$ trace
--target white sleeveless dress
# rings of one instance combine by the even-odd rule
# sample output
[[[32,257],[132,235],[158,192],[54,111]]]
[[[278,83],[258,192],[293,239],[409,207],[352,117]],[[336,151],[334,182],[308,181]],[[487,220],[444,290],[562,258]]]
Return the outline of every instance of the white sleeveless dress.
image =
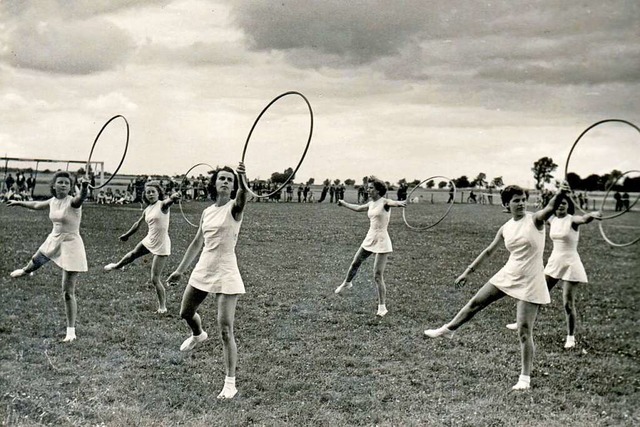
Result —
[[[368,202],[368,209],[367,214],[370,220],[370,227],[366,236],[361,246],[364,249],[373,253],[389,253],[393,251],[391,240],[387,230],[390,219],[390,211],[384,208],[386,199],[382,197],[376,201],[372,201]]]
[[[558,279],[567,281],[587,283],[588,281],[585,269],[578,253],[577,249],[579,238],[579,231],[572,227],[572,215],[567,215],[562,218],[551,216],[549,235],[553,242],[553,249],[544,271],[546,275]]]
[[[209,293],[236,294],[244,294],[245,290],[236,259],[235,249],[242,221],[236,221],[232,214],[233,200],[220,207],[212,205],[205,209],[202,215],[201,224],[204,241],[204,246],[199,259],[189,279],[189,285],[195,288]]]
[[[148,226],[148,233],[141,243],[154,255],[167,256],[171,254],[171,242],[168,231],[170,220],[170,212],[168,209],[166,213],[162,213],[162,205],[161,201],[156,201],[155,203],[146,207],[144,211],[145,219]]]
[[[537,230],[532,213],[526,213],[524,217],[517,221],[512,219],[503,225],[503,234],[505,245],[510,253],[509,259],[503,268],[492,277],[489,282],[508,295],[516,299],[538,304],[546,304],[550,302],[550,298],[544,274],[543,255],[545,240],[545,230]]]
[[[64,270],[72,272],[84,272],[88,270],[86,255],[83,241],[79,233],[79,228],[82,216],[82,207],[76,208],[71,206],[73,196],[68,196],[63,199],[52,197],[49,203],[50,210],[49,217],[53,224],[53,230],[38,250],[40,252]]]

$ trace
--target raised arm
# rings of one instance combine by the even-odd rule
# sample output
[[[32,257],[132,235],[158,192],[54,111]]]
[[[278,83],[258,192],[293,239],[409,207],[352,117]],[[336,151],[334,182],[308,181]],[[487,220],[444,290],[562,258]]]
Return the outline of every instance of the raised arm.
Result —
[[[341,206],[345,207],[356,212],[364,212],[368,210],[368,203],[366,204],[361,205],[353,204],[348,203],[341,199],[342,200],[338,200],[338,205]]]
[[[43,201],[23,201],[9,200],[6,204],[10,207],[23,207],[32,210],[42,210],[48,208],[50,203],[50,199]]]
[[[181,198],[181,194],[179,192],[175,192],[169,196],[170,197],[162,201],[161,210],[163,213],[167,213],[171,205],[178,202]]]
[[[240,162],[237,170],[239,182],[238,190],[234,201],[234,205],[232,209],[232,214],[234,218],[237,222],[242,218],[242,214],[246,205],[246,196],[247,192],[246,173],[244,162]]]
[[[167,283],[173,284],[178,282],[186,270],[192,263],[200,251],[203,245],[204,241],[202,230],[202,219],[200,225],[194,238],[189,246],[186,251],[179,265],[176,269],[167,279]]]
[[[140,218],[136,221],[128,231],[118,238],[122,241],[127,241],[130,236],[136,233],[141,224],[145,219],[145,214],[144,211]]]
[[[541,229],[546,221],[550,218],[559,206],[563,199],[562,195],[567,194],[570,190],[565,181],[560,186],[555,194],[544,208],[534,213],[533,217],[535,224],[538,229]]]
[[[476,258],[455,281],[454,284],[458,286],[465,285],[468,274],[472,273],[483,263],[485,259],[489,258],[495,251],[499,244],[504,241],[503,235],[503,231],[504,225],[498,231],[495,237],[488,247],[483,250]]]
[[[79,182],[81,187],[79,193],[73,198],[71,202],[71,206],[76,209],[81,207],[84,201],[88,196],[88,189],[89,181],[82,177],[79,180]]]

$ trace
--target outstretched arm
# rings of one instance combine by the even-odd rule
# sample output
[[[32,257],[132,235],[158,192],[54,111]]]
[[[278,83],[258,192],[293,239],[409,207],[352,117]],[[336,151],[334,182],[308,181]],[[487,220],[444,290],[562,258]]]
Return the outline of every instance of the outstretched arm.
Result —
[[[407,202],[406,201],[393,201],[395,200],[386,199],[385,206],[394,207],[406,207]]]
[[[587,224],[593,221],[594,220],[601,220],[602,216],[602,212],[598,211],[594,211],[586,214],[582,216],[574,216],[572,219],[572,223],[576,228],[580,225]]]
[[[145,219],[145,214],[143,213],[141,217],[136,221],[128,231],[118,238],[122,241],[127,241],[130,236],[136,233],[141,224]]]
[[[235,198],[234,205],[232,209],[232,214],[234,218],[237,222],[242,218],[242,214],[246,205],[246,196],[247,192],[246,173],[244,162],[240,162],[237,170],[239,181],[239,187]]]
[[[356,212],[363,212],[368,210],[368,204],[359,205],[355,204],[352,204],[348,203],[341,199],[342,200],[338,200],[338,205],[341,206],[345,207]]]
[[[167,283],[177,283],[180,279],[186,270],[192,263],[200,251],[203,245],[204,241],[202,230],[202,221],[194,238],[185,253],[182,260],[179,265],[176,269],[167,279]]]
[[[489,258],[495,251],[499,244],[504,241],[503,235],[503,231],[504,225],[498,231],[494,239],[476,258],[459,277],[455,280],[454,284],[458,286],[465,285],[468,274],[472,273],[483,263],[485,259]]]
[[[48,199],[44,201],[23,201],[9,200],[6,204],[10,207],[23,207],[32,210],[42,210],[48,208],[51,199]]]
[[[89,181],[82,177],[78,180],[81,185],[80,192],[73,198],[71,202],[71,206],[76,209],[81,207],[84,201],[88,196],[88,189]]]

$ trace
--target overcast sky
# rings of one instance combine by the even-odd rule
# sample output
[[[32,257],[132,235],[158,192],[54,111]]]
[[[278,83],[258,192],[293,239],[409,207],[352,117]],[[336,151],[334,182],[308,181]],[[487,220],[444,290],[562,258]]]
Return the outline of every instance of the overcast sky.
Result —
[[[552,157],[562,172],[571,144],[586,127],[601,119],[618,118],[640,124],[640,8],[638,0],[446,1],[408,0],[350,1],[63,0],[1,0],[0,5],[0,155],[14,157],[86,160],[95,136],[106,121],[117,113],[126,117],[131,127],[129,151],[122,172],[182,174],[196,163],[238,165],[249,130],[262,108],[281,92],[299,91],[307,97],[314,111],[314,132],[309,151],[295,179],[356,178],[373,174],[390,181],[422,179],[435,175],[475,177],[481,171],[490,179],[501,175],[505,182],[533,186],[532,163],[543,156]],[[265,177],[296,164],[305,146],[310,116],[301,98],[287,97],[271,108],[259,125],[245,156],[249,177]],[[640,135],[631,128],[613,124],[589,133],[571,161],[578,173],[640,169]],[[94,155],[109,171],[116,167],[124,139],[123,121],[113,121]]]

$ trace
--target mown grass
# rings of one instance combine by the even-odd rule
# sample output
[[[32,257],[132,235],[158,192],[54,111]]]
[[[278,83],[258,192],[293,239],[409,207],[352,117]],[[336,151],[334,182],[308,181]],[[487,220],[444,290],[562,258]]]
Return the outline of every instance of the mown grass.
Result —
[[[4,425],[399,425],[470,426],[639,425],[639,386],[638,286],[640,245],[618,250],[605,245],[595,225],[582,228],[580,252],[592,282],[579,291],[578,347],[571,351],[562,349],[565,333],[560,290],[554,290],[552,304],[542,309],[535,330],[537,353],[531,391],[517,394],[510,390],[519,372],[519,348],[516,335],[503,327],[515,317],[515,303],[507,298],[493,305],[457,333],[453,340],[425,340],[422,329],[446,322],[507,259],[504,248],[491,258],[462,290],[455,290],[451,282],[490,241],[500,225],[508,219],[498,206],[459,205],[440,226],[419,234],[404,227],[400,210],[393,211],[390,230],[395,250],[386,269],[389,314],[383,320],[375,317],[376,303],[371,260],[364,265],[351,292],[333,295],[368,227],[367,216],[326,204],[299,204],[251,203],[247,210],[236,253],[248,293],[240,299],[235,321],[240,358],[237,379],[240,392],[233,401],[216,401],[224,376],[220,343],[212,338],[189,354],[177,349],[190,332],[178,314],[184,283],[168,289],[168,316],[155,315],[155,293],[147,282],[151,264],[141,260],[122,272],[104,273],[101,267],[121,256],[143,237],[143,229],[126,244],[116,240],[140,214],[138,207],[85,205],[82,230],[91,270],[81,276],[77,292],[79,303],[78,340],[70,345],[61,343],[65,322],[60,290],[60,270],[48,265],[28,279],[10,280],[7,273],[26,262],[51,229],[46,213],[0,207],[1,239],[0,277],[2,314],[0,322],[0,413]],[[174,207],[170,232],[174,248],[164,275],[176,267],[194,232]],[[214,299],[210,297],[201,308],[205,327],[212,336],[216,335]],[[192,222],[205,205],[193,202],[184,207]],[[637,213],[619,218],[632,226],[640,225]]]

